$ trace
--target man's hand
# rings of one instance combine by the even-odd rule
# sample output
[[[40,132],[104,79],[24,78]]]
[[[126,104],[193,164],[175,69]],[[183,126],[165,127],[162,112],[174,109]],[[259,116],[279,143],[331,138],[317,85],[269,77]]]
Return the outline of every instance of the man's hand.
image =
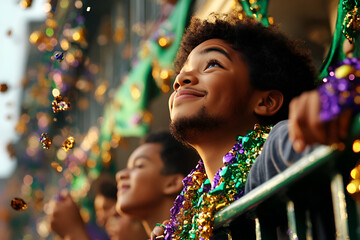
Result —
[[[74,202],[68,191],[63,191],[60,195],[60,200],[55,202],[53,211],[50,218],[51,229],[59,235],[65,239],[69,239],[70,240],[75,239],[82,240],[86,240],[90,239],[87,234],[85,229],[85,225],[80,215],[80,212],[78,207]]]
[[[160,225],[161,226],[155,226],[151,233],[151,240],[160,239],[164,239],[164,233],[165,229],[164,227]],[[170,220],[166,220],[161,224],[164,225],[168,224]]]
[[[300,152],[304,150],[307,145],[311,145],[317,143],[329,145],[334,143],[338,143],[347,137],[352,114],[352,110],[344,110],[339,116],[328,122],[321,121],[319,116],[320,108],[320,98],[318,93],[315,89],[311,91],[306,92],[295,98],[291,102],[289,108],[289,136],[293,143],[293,147],[296,152]]]

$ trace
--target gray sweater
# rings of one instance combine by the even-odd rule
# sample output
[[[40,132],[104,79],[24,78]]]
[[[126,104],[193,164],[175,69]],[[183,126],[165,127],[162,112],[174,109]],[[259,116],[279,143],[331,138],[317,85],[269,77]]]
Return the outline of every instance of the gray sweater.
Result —
[[[288,133],[288,121],[284,120],[276,124],[271,131],[267,139],[264,144],[262,152],[257,158],[254,163],[248,175],[246,184],[245,189],[245,194],[271,178],[280,172],[286,169],[292,164],[311,151],[314,147],[307,147],[303,152],[299,153],[295,152],[292,147],[292,143],[289,138]]]

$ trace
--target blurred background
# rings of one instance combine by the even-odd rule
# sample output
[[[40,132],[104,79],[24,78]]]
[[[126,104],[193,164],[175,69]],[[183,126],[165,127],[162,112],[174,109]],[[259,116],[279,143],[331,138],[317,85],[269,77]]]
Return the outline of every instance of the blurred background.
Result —
[[[150,131],[168,129],[169,119],[167,102],[175,75],[172,64],[183,33],[193,15],[204,19],[210,12],[223,12],[238,11],[240,14],[253,15],[265,24],[275,24],[290,37],[302,40],[311,51],[315,65],[319,68],[329,49],[335,24],[338,1],[332,0],[273,0],[268,2],[263,0],[240,1],[236,0],[116,0],[92,1],[88,0],[8,0],[0,2],[0,200],[0,227],[1,239],[56,239],[50,231],[48,222],[49,202],[61,189],[68,188],[82,207],[81,212],[86,222],[94,221],[92,201],[89,197],[91,182],[104,172],[112,174],[125,167],[129,154],[139,143],[139,139]],[[18,212],[9,205],[13,198],[22,198],[27,204],[27,209]],[[41,141],[40,137],[44,133],[48,134]]]

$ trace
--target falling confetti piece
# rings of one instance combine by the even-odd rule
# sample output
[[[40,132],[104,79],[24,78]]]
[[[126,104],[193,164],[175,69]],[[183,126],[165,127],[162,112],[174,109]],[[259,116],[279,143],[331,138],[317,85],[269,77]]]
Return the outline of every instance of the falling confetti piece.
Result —
[[[49,137],[48,137],[47,133],[42,133],[40,139],[40,143],[42,144],[42,148],[45,149],[49,149],[51,147],[52,143],[52,139]]]
[[[54,98],[56,99],[52,102],[52,108],[54,113],[60,112],[61,111],[65,111],[69,110],[71,105],[70,106],[70,102],[67,102],[61,99],[63,98],[61,96],[58,96]]]
[[[89,12],[91,9],[91,7],[87,7],[87,10],[85,11]]]
[[[8,89],[8,85],[4,83],[3,83],[1,84],[0,85],[0,92],[6,92]]]
[[[59,51],[55,51],[53,57],[54,55],[54,57],[58,62],[62,62],[64,59],[64,53]]]
[[[10,206],[15,210],[19,211],[27,209],[27,205],[25,201],[23,199],[19,198],[13,198],[11,201],[11,202]]]
[[[63,171],[63,167],[61,166],[60,165],[60,164],[56,162],[52,162],[51,165],[56,172],[61,173]]]
[[[74,137],[68,137],[64,142],[62,148],[66,151],[67,151],[73,148],[75,143],[75,141]]]
[[[9,143],[8,143],[6,147],[6,149],[10,157],[11,158],[13,159],[16,155],[16,151],[14,145],[15,144]]]
[[[32,4],[32,0],[21,0],[19,3],[21,7],[25,8],[25,9],[30,7]]]

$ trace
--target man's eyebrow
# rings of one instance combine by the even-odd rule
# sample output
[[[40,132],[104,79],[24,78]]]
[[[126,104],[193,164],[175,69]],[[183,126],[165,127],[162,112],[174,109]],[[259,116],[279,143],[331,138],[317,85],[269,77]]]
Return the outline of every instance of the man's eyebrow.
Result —
[[[152,161],[151,160],[148,156],[144,155],[138,155],[140,156],[136,156],[132,161],[131,159],[131,165],[126,165],[129,167],[129,166],[133,166],[135,164],[137,164],[135,163],[141,159],[144,159],[148,161]],[[128,163],[130,164],[130,162]]]
[[[214,47],[210,47],[208,48],[207,48],[201,51],[200,54],[203,54],[208,53],[212,51],[214,51],[218,52],[222,54],[226,57],[231,61],[232,61],[229,55],[226,51],[221,48]]]
[[[134,162],[139,159],[141,159],[152,160],[146,155],[138,155],[140,156],[136,156],[134,159]]]

